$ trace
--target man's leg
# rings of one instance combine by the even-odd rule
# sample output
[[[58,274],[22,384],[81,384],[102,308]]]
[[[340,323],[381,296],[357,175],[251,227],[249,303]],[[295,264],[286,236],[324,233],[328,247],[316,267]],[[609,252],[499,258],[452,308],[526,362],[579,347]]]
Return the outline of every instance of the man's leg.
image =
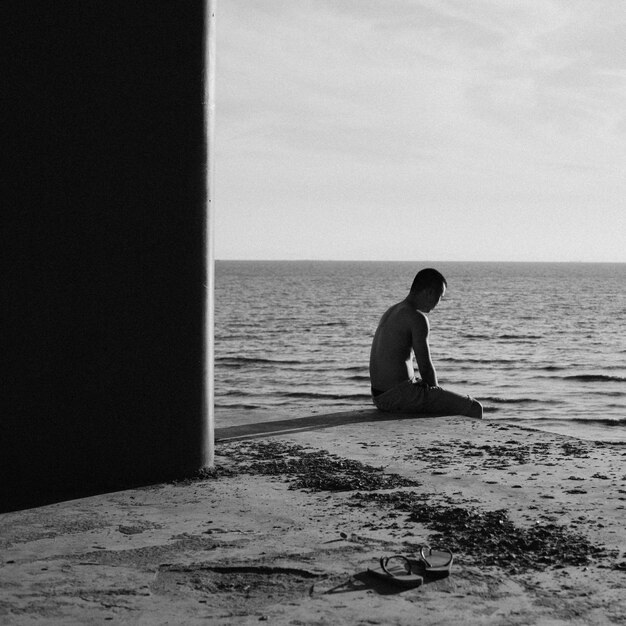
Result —
[[[472,407],[470,411],[467,415],[471,417],[479,419],[483,419],[483,407],[481,403],[474,399],[472,399]]]
[[[482,418],[482,405],[468,396],[463,396],[443,389],[439,387],[430,387],[419,380],[415,382],[407,381],[372,399],[378,409],[385,412],[407,413],[419,415],[464,415],[478,418]]]
[[[469,396],[463,396],[454,392],[443,389],[440,387],[425,387],[424,412],[429,414],[442,416],[447,415],[463,415],[482,419],[483,413],[483,409],[481,404]]]
[[[425,386],[421,385],[417,385],[408,380],[373,398],[374,403],[378,409],[384,412],[401,413],[410,413],[421,414],[425,413],[424,404]]]

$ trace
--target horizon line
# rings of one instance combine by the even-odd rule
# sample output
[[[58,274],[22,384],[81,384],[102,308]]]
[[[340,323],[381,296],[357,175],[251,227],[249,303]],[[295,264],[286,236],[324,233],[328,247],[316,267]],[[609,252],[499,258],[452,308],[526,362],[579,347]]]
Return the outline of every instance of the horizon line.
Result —
[[[430,259],[422,260],[392,259],[326,259],[304,258],[293,259],[285,258],[281,259],[271,258],[215,258],[215,262],[322,262],[345,263],[424,263],[495,263],[528,264],[626,264],[626,261],[603,261],[581,260],[542,260],[538,261],[518,260],[437,260]]]

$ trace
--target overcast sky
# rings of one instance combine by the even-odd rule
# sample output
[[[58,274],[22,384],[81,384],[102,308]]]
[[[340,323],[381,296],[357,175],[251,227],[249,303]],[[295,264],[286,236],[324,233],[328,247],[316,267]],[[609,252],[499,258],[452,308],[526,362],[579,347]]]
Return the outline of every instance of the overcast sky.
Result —
[[[614,0],[217,0],[216,257],[220,259],[284,259],[574,261],[626,261],[626,3]]]

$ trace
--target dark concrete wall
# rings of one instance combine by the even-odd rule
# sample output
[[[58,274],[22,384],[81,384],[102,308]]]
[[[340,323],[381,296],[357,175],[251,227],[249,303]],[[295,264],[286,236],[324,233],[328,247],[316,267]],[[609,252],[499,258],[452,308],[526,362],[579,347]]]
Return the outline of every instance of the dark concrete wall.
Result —
[[[196,470],[206,462],[206,417],[204,377],[206,142],[204,134],[204,3],[200,0],[4,0],[0,5],[0,51],[3,83],[2,150],[8,162],[3,166],[0,216],[2,283],[3,382],[1,391],[0,474],[3,509],[160,480]]]

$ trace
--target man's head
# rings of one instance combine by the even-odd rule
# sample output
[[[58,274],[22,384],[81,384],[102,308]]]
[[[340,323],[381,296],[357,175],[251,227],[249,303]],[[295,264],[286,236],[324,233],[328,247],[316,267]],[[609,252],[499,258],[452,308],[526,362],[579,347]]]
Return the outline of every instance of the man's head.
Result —
[[[444,294],[447,286],[447,281],[441,273],[429,267],[418,272],[413,281],[410,291],[410,295],[418,304],[418,308],[425,312],[429,312],[437,305]]]

